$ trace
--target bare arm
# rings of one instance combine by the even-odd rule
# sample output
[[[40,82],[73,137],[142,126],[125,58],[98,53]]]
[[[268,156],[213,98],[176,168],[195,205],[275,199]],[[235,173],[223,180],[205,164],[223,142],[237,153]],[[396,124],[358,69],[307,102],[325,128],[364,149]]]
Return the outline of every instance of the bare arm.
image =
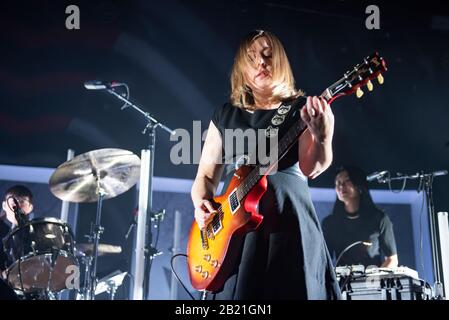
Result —
[[[209,200],[213,198],[220,180],[223,170],[223,164],[221,164],[222,140],[219,132],[211,120],[203,149],[196,177],[192,186],[191,193],[192,202],[195,208],[195,218],[200,228],[203,229],[210,220],[212,214],[216,212]]]
[[[308,97],[306,105],[301,110],[301,119],[306,122],[308,128],[299,139],[299,164],[302,172],[308,177],[313,179],[326,170],[331,165],[333,157],[332,146],[332,141],[334,129],[334,116],[328,104],[324,99],[316,97]]]

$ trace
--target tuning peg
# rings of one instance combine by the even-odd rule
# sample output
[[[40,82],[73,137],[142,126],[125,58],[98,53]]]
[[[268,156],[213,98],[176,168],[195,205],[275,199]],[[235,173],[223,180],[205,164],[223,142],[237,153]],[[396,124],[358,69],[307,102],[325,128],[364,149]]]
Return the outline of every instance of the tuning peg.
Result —
[[[364,93],[359,87],[356,92],[356,94],[357,98],[361,98],[363,95]]]
[[[373,85],[371,81],[369,80],[368,79],[367,86],[368,90],[371,91],[373,90]]]
[[[383,84],[384,83],[384,79],[382,75],[383,74],[379,74],[377,77],[377,81],[378,79],[379,84]]]

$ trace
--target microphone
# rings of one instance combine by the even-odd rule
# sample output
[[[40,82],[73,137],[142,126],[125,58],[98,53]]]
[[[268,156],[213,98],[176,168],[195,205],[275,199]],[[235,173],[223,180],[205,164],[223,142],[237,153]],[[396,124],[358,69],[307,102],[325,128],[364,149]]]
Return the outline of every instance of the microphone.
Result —
[[[12,197],[12,198],[14,202],[15,206],[13,209],[13,210],[15,214],[15,218],[17,222],[19,227],[26,223],[28,221],[28,217],[27,216],[21,209],[19,203],[15,197]]]
[[[112,82],[106,82],[98,80],[90,80],[84,82],[84,87],[89,90],[103,90],[112,88],[125,85],[123,83],[119,83],[114,81]]]
[[[356,241],[348,246],[341,252],[336,261],[335,266],[338,266],[338,263],[342,257],[348,250],[357,245],[362,244],[366,246],[371,246],[372,244],[371,242],[363,241]]]
[[[376,172],[369,174],[366,178],[367,181],[370,182],[376,180],[378,180],[388,173],[388,171],[383,171],[379,172]]]
[[[14,206],[15,204],[14,208],[12,208],[14,212],[19,214],[23,214],[23,213],[20,207],[19,203],[15,197],[12,197],[12,198],[14,202]]]
[[[128,239],[130,234],[132,230],[137,224],[137,222],[138,208],[136,207],[132,212],[133,217],[132,218],[132,222],[131,222],[129,227],[125,235],[125,240],[127,240]]]
[[[134,226],[137,225],[137,221],[136,223],[135,221],[131,223],[125,236],[125,240],[127,240]]]
[[[448,171],[446,170],[438,170],[440,171],[436,171],[431,174],[435,177],[438,176],[440,176],[447,175],[448,173]]]

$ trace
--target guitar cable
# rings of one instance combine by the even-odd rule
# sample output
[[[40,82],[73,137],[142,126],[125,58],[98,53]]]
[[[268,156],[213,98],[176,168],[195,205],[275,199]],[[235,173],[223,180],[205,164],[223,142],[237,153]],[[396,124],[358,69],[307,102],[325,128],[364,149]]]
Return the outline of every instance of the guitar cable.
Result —
[[[174,259],[180,256],[183,256],[187,258],[187,255],[185,254],[176,254],[172,256],[171,261],[171,268],[173,273],[178,281],[190,297],[192,300],[196,300],[190,292],[183,283],[179,277],[174,267],[173,263]]]

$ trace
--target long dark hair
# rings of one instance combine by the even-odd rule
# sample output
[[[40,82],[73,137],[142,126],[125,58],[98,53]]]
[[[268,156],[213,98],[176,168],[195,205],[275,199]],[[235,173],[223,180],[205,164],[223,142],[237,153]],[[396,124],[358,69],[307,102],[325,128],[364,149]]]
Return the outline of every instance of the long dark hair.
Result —
[[[374,211],[373,209],[378,209],[375,205],[369,191],[368,183],[366,179],[366,174],[361,168],[354,166],[347,165],[338,167],[335,176],[344,171],[348,173],[349,178],[354,185],[359,191],[360,195],[360,199],[358,212],[360,215],[370,213]],[[338,199],[337,196],[333,209],[332,214],[345,214],[344,203]]]

